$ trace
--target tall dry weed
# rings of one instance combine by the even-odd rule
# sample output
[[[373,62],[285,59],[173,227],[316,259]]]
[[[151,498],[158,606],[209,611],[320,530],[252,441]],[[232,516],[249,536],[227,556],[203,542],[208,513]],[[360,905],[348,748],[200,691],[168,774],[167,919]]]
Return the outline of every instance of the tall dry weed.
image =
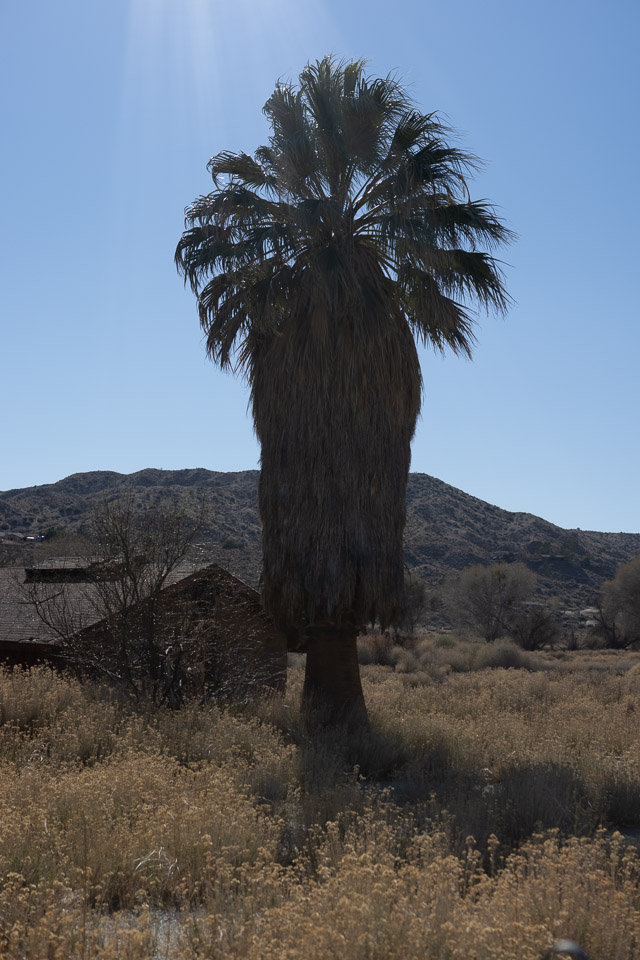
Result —
[[[145,712],[105,691],[39,671],[0,675],[0,955],[12,958],[199,958],[319,960],[328,957],[447,960],[537,957],[558,937],[574,937],[596,960],[632,960],[640,951],[639,855],[633,844],[611,832],[615,826],[640,826],[640,718],[634,672],[570,669],[555,670],[487,669],[480,671],[402,674],[391,667],[364,667],[363,682],[372,720],[372,734],[357,741],[335,737],[309,741],[295,708],[303,678],[299,666],[291,669],[288,699],[229,709],[193,703],[178,711]]]

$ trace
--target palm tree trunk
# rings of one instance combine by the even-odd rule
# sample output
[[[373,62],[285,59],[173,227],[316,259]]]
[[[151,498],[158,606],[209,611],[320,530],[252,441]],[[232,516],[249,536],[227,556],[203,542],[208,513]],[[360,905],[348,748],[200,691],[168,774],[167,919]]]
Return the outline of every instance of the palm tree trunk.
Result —
[[[340,627],[333,625],[316,626],[307,629],[307,648],[305,677],[302,696],[302,711],[309,729],[316,729],[321,726],[334,726],[368,729],[368,718],[362,688],[357,653],[357,628],[352,624],[343,623]]]

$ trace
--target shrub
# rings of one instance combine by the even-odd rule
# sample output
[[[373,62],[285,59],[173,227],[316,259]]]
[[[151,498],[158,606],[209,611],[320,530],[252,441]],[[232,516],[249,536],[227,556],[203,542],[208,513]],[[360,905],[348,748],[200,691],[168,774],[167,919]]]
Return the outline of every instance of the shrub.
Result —
[[[556,619],[550,611],[541,605],[535,605],[515,611],[509,625],[509,633],[513,640],[524,650],[531,651],[540,650],[555,643],[560,637],[560,627]]]
[[[536,662],[524,651],[513,643],[506,639],[496,641],[490,645],[478,649],[474,667],[478,669],[500,668],[509,669],[521,669],[530,670],[536,668]]]
[[[369,665],[373,664],[387,666],[393,665],[394,660],[392,654],[394,643],[388,632],[374,632],[365,634],[358,638],[358,660],[361,665]]]

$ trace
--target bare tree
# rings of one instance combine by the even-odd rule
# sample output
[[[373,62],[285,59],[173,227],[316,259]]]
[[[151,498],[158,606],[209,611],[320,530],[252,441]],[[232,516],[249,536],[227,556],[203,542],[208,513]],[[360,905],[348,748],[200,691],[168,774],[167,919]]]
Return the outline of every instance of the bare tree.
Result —
[[[523,649],[529,651],[541,650],[553,644],[560,638],[561,630],[558,621],[551,611],[541,604],[536,604],[528,607],[522,607],[514,612],[508,625],[508,632],[515,642]]]
[[[476,630],[489,642],[506,633],[514,615],[520,608],[521,603],[534,593],[537,576],[522,563],[495,563],[489,566],[477,565],[469,567],[445,586],[445,603],[453,623]]]
[[[178,701],[186,664],[192,665],[202,648],[198,619],[184,604],[179,618],[173,617],[169,629],[161,607],[161,595],[178,564],[184,560],[204,522],[206,512],[204,504],[196,517],[186,515],[174,502],[167,506],[158,503],[141,511],[130,493],[115,501],[106,501],[95,511],[91,525],[90,552],[79,566],[35,572],[27,570],[25,592],[40,618],[63,643],[64,656],[78,671],[125,683],[137,697],[148,695],[155,704]]]

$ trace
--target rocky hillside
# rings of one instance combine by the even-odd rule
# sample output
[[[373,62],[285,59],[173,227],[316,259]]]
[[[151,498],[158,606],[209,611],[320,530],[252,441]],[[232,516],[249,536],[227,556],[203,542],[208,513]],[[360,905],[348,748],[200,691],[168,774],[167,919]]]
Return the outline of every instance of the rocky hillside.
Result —
[[[640,554],[640,534],[615,534],[563,529],[530,514],[508,512],[490,505],[425,474],[411,474],[407,491],[406,564],[436,589],[450,571],[460,570],[472,563],[521,560],[538,573],[541,597],[558,597],[565,606],[576,608],[591,603],[602,581],[612,576],[618,564]],[[0,540],[4,540],[5,554],[25,550],[24,536],[34,537],[56,529],[68,535],[85,532],[94,507],[129,490],[142,508],[158,499],[177,502],[182,509],[195,512],[203,496],[211,514],[197,546],[198,558],[216,560],[255,586],[260,576],[260,527],[256,508],[258,471],[220,473],[201,469],[170,471],[148,469],[129,475],[103,471],[72,475],[54,484],[0,492]],[[58,537],[39,542],[30,541],[27,550],[34,558],[56,552],[63,541]]]

